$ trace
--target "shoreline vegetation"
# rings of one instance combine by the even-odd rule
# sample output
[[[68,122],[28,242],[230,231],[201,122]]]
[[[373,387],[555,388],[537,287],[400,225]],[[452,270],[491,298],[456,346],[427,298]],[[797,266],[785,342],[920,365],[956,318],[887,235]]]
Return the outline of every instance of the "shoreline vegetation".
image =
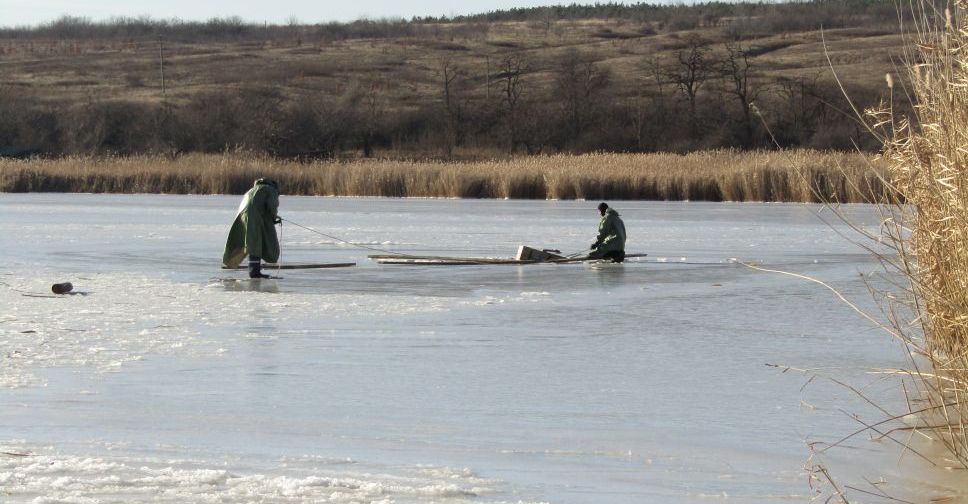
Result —
[[[537,199],[582,199],[799,202],[871,203],[884,200],[885,190],[878,165],[861,153],[799,149],[786,151],[756,151],[718,150],[687,153],[550,155],[463,162],[375,159],[299,162],[252,153],[188,154],[173,158],[160,155],[118,157],[106,156],[73,156],[58,158],[0,159],[0,192],[166,193],[171,194],[243,194],[259,176],[277,179],[284,195]]]
[[[968,470],[968,349],[968,219],[968,150],[968,89],[963,85],[968,79],[968,3],[962,0],[941,11],[928,1],[914,2],[912,51],[905,55],[905,65],[916,116],[908,117],[891,108],[882,109],[871,118],[889,127],[883,155],[891,184],[907,205],[885,208],[887,234],[897,254],[884,262],[907,279],[906,298],[885,294],[880,299],[890,317],[889,331],[906,344],[911,360],[908,368],[896,371],[900,377],[911,377],[914,387],[904,387],[909,409],[906,415],[890,418],[898,423],[879,422],[875,430],[900,441],[915,454],[923,445],[921,438],[944,448],[941,462],[950,469]]]

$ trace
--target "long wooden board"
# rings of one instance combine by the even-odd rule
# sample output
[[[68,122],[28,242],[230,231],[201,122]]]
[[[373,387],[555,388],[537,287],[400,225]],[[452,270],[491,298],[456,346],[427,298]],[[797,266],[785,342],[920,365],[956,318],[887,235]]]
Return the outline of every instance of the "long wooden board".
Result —
[[[284,270],[307,269],[314,269],[335,268],[356,266],[355,262],[350,263],[329,263],[307,264],[283,264],[279,265],[275,264],[263,264],[262,268],[266,270],[275,270],[279,269]],[[223,266],[222,269],[246,270],[248,266],[241,266],[234,268],[227,268]]]
[[[486,258],[464,257],[428,256],[396,255],[370,255],[368,258],[380,264],[399,264],[422,265],[475,265],[498,264],[532,264],[538,262],[533,260],[518,260],[510,258]]]
[[[380,264],[401,265],[489,265],[517,265],[550,263],[554,264],[573,263],[598,260],[586,256],[574,258],[553,259],[544,261],[530,260],[518,260],[510,258],[486,258],[464,257],[430,256],[396,255],[371,255],[367,258]],[[627,254],[625,258],[644,257],[648,254]]]

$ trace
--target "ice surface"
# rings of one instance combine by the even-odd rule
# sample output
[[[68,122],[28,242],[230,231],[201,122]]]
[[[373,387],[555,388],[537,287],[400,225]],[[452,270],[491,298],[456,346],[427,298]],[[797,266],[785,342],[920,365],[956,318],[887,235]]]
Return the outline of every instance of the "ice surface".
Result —
[[[283,223],[282,262],[358,262],[357,268],[280,271],[281,280],[249,282],[244,271],[219,270],[222,247],[238,199],[218,196],[4,195],[0,196],[0,236],[6,237],[0,296],[0,502],[564,502],[571,503],[808,501],[812,496],[805,474],[806,441],[833,441],[858,428],[840,409],[881,419],[848,390],[819,381],[800,391],[807,378],[765,364],[812,368],[859,385],[889,408],[902,406],[898,384],[867,376],[868,369],[899,367],[907,362],[899,347],[817,284],[743,268],[730,257],[821,278],[867,309],[873,308],[862,274],[877,270],[875,261],[820,220],[814,205],[610,202],[624,217],[630,238],[627,251],[650,254],[622,265],[432,266],[380,266],[365,260],[375,249],[427,255],[511,257],[520,244],[578,252],[594,240],[598,203],[282,197],[282,217],[368,248],[348,245]],[[825,459],[847,481],[887,479],[899,496],[946,496],[952,487],[935,473],[863,437]],[[879,218],[870,206],[847,206],[851,218],[876,232]],[[51,296],[50,284],[71,280],[77,295]]]
[[[220,461],[124,455],[98,456],[65,455],[49,447],[31,447],[29,457],[0,457],[0,487],[9,495],[35,503],[56,502],[64,503],[131,502],[143,501],[181,503],[186,502],[266,502],[289,503],[318,502],[347,503],[372,502],[414,502],[427,499],[438,502],[460,502],[494,493],[491,487],[495,482],[479,477],[468,469],[428,466],[385,468],[367,467],[353,460],[328,460],[317,457],[282,457],[272,460],[247,461],[236,458]],[[259,466],[271,466],[273,475],[259,472]],[[10,446],[26,451],[26,447]]]

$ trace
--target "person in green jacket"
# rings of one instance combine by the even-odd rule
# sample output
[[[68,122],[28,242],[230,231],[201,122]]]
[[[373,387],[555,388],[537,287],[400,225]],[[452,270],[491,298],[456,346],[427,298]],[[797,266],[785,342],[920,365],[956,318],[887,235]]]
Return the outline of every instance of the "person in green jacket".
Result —
[[[253,187],[244,195],[235,219],[230,229],[223,255],[223,265],[228,268],[237,268],[247,254],[249,256],[248,269],[250,278],[266,278],[270,277],[261,272],[261,262],[274,263],[278,261],[280,249],[275,227],[282,219],[278,217],[279,195],[277,183],[273,179],[261,178],[255,181]]]
[[[598,259],[610,259],[615,262],[620,263],[624,261],[625,253],[626,230],[624,224],[617,211],[609,207],[606,203],[602,202],[597,207],[602,217],[599,226],[597,240],[590,246],[589,258]]]

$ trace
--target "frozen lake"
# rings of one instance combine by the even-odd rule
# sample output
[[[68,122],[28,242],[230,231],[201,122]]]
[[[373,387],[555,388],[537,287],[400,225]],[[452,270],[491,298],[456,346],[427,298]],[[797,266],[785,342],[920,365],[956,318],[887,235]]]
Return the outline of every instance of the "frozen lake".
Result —
[[[356,268],[283,271],[281,281],[238,282],[246,273],[219,271],[222,247],[239,198],[224,196],[0,194],[0,232],[4,247],[0,283],[0,494],[1,502],[528,502],[580,503],[807,502],[813,495],[805,471],[811,441],[832,442],[860,427],[844,411],[875,421],[883,418],[842,387],[804,377],[765,364],[811,368],[861,387],[888,407],[899,408],[903,400],[898,383],[868,375],[869,369],[905,366],[901,347],[819,285],[730,263],[731,257],[823,279],[866,308],[873,306],[861,275],[879,270],[875,260],[820,219],[814,205],[610,202],[623,215],[629,234],[628,252],[649,253],[645,260],[602,269],[584,265],[472,266],[390,266],[367,262],[367,251],[285,224],[281,228],[282,262],[357,262]],[[460,256],[512,256],[520,243],[577,253],[593,241],[599,217],[594,202],[494,201],[282,197],[282,217],[366,247],[409,253]],[[870,491],[863,479],[888,481],[883,488],[900,497],[946,495],[944,478],[889,446],[861,436],[823,458],[835,476]],[[876,230],[879,216],[871,206],[850,206],[850,218]],[[81,295],[46,298],[52,283],[70,280]]]

